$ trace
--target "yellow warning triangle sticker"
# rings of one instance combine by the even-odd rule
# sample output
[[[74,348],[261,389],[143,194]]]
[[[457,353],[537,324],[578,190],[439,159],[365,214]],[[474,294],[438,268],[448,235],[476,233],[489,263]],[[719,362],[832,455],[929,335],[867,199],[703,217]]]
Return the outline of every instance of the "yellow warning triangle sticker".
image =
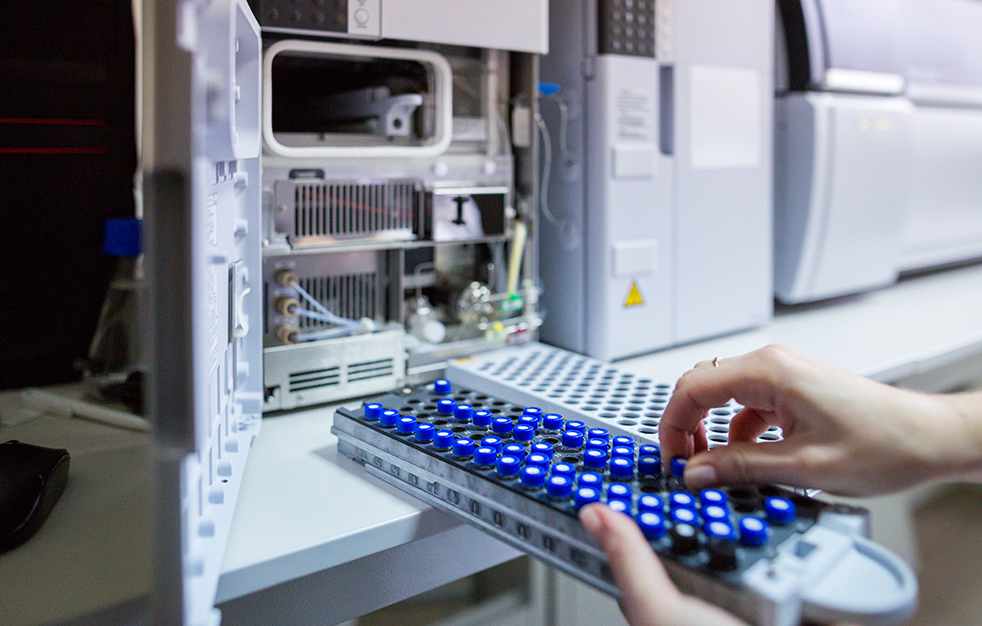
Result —
[[[630,290],[624,305],[625,307],[629,307],[643,304],[644,302],[636,282],[633,282]]]

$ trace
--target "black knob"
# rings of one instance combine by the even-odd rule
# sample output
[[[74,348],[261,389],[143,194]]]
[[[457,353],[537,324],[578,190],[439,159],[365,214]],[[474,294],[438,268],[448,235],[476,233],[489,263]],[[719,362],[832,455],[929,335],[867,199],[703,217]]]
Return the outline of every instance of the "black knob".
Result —
[[[737,567],[736,545],[733,541],[717,539],[710,542],[709,549],[709,567],[714,570],[719,571],[734,571]]]
[[[682,523],[677,523],[671,529],[669,533],[671,540],[671,549],[674,554],[682,556],[689,555],[697,551],[699,547],[698,532],[694,526]]]

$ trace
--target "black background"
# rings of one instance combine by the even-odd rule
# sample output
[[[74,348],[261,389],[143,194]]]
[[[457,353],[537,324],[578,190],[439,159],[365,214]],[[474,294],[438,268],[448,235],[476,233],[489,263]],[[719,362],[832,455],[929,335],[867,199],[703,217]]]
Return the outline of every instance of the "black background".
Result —
[[[80,378],[72,363],[86,354],[115,261],[101,251],[105,219],[134,215],[132,184],[136,161],[134,132],[135,52],[131,6],[128,0],[49,1],[42,3],[0,2],[0,389],[67,382]]]

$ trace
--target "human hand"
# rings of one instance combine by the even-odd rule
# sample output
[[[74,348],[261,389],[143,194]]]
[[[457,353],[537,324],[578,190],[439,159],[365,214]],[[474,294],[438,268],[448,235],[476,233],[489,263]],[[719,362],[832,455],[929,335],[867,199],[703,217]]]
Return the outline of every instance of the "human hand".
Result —
[[[592,504],[580,510],[580,520],[606,554],[616,583],[622,593],[619,605],[630,626],[746,626],[746,624],[721,609],[696,598],[680,593],[669,577],[635,522],[624,514],[612,510],[603,504]]]
[[[680,379],[658,427],[664,461],[680,456],[689,457],[684,478],[690,489],[741,483],[772,483],[821,489],[844,495],[866,495],[896,491],[930,479],[978,470],[982,448],[982,421],[961,411],[951,397],[929,395],[891,387],[810,358],[783,346],[770,346],[742,356],[700,363]],[[745,407],[730,422],[729,444],[709,451],[702,421],[708,410],[725,404],[732,398]],[[784,441],[756,444],[757,438],[771,425],[783,428]]]

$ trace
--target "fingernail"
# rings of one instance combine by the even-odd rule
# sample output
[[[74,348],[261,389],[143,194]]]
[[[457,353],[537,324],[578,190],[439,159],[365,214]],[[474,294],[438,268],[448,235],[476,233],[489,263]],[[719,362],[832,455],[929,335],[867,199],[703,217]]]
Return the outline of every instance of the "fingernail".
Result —
[[[596,506],[591,505],[586,507],[580,511],[579,517],[581,522],[588,531],[592,534],[596,534],[601,529],[602,523],[602,519],[596,509]]]
[[[696,466],[688,466],[685,471],[684,475],[684,479],[686,486],[696,489],[717,485],[718,480],[718,476],[715,468],[709,465],[700,465]]]

